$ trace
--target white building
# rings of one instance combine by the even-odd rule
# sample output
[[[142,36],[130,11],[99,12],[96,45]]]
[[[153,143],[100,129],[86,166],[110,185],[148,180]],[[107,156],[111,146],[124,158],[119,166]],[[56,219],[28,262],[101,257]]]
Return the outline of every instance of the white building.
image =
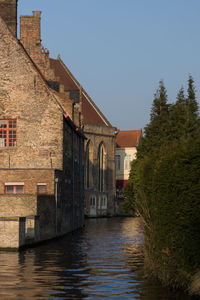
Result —
[[[127,183],[129,176],[130,169],[131,165],[131,161],[136,158],[137,148],[138,144],[139,145],[142,134],[142,130],[132,130],[128,131],[119,131],[117,135],[116,142],[116,186],[118,194],[118,196],[122,195],[123,190]]]

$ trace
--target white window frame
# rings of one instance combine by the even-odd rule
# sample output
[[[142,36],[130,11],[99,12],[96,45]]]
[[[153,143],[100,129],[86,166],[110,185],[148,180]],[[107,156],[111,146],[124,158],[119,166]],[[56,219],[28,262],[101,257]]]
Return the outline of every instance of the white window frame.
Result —
[[[132,155],[128,154],[126,156],[125,154],[124,165],[124,169],[126,170],[130,170],[131,166],[131,160],[132,162],[131,156]]]

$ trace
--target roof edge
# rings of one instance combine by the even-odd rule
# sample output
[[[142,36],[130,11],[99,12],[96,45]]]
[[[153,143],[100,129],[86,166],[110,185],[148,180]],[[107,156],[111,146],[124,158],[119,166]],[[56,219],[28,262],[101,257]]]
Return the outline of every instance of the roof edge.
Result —
[[[57,59],[62,65],[67,72],[70,76],[76,85],[77,85],[77,86],[79,90],[81,86],[82,87],[82,91],[84,95],[87,99],[89,102],[93,107],[105,124],[106,126],[110,126],[112,127],[111,123],[110,123],[104,115],[93,101],[90,96],[89,96],[85,90],[74,76],[62,60],[59,54],[57,58]]]

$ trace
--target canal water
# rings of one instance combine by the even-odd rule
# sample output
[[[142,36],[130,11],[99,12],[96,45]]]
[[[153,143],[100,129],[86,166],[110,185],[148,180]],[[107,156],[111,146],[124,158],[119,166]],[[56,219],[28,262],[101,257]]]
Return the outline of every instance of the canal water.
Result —
[[[61,239],[49,242],[31,249],[27,249],[19,253],[15,252],[0,252],[0,299],[11,300],[36,299],[120,299],[165,300],[188,300],[192,298],[181,293],[173,292],[160,286],[158,282],[145,279],[143,271],[143,255],[142,251],[143,239],[143,235],[139,222],[139,218],[105,218],[101,219],[92,219],[86,220],[86,224],[84,230],[68,235]]]

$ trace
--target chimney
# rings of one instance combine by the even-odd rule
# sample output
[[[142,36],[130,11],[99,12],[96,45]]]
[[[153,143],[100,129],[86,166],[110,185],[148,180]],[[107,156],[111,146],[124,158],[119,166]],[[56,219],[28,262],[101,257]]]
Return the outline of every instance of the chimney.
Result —
[[[41,11],[33,11],[33,15],[26,15],[20,16],[20,40],[24,47],[31,56],[37,53],[41,53],[41,24],[40,26],[41,20]]]
[[[0,0],[0,17],[2,17],[2,18],[7,25],[10,30],[15,37],[17,37],[17,4],[18,0]]]

